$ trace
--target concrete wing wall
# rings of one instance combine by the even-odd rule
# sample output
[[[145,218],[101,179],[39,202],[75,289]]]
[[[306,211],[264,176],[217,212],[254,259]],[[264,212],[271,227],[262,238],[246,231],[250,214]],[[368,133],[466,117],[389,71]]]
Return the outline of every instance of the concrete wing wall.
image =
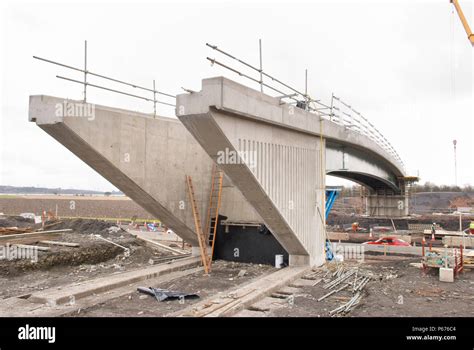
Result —
[[[193,218],[185,184],[185,174],[192,175],[196,198],[203,222],[207,210],[210,187],[212,160],[177,119],[159,117],[154,118],[149,115],[123,110],[94,105],[94,115],[88,117],[72,116],[63,109],[62,113],[58,113],[58,106],[68,104],[80,104],[81,102],[46,96],[31,96],[29,116],[40,127],[145,209],[191,244],[197,244]],[[222,214],[231,216],[234,208],[239,208],[239,219],[251,221],[262,221],[237,189],[226,180],[227,184],[223,191],[223,207]]]

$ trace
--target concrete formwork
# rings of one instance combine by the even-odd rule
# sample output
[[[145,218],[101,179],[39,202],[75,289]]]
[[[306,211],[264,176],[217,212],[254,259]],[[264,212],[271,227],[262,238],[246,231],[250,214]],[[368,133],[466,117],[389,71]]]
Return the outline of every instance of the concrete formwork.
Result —
[[[182,238],[193,245],[197,245],[194,223],[185,183],[185,175],[192,175],[196,198],[203,222],[207,209],[210,189],[212,161],[190,134],[177,119],[151,116],[147,114],[89,104],[85,106],[94,115],[75,115],[80,109],[67,111],[69,106],[85,105],[81,102],[46,96],[30,96],[29,119],[40,127],[145,209],[175,231]],[[235,220],[263,222],[237,189],[226,179],[224,183],[221,213]],[[236,213],[232,218],[231,213]]]

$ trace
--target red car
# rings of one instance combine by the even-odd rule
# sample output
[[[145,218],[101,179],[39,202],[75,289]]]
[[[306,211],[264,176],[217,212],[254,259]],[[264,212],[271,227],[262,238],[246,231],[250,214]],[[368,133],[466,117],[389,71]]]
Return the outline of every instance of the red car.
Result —
[[[400,246],[410,246],[410,244],[403,240],[395,237],[386,236],[375,241],[371,241],[362,243],[362,244],[377,245],[381,245]]]

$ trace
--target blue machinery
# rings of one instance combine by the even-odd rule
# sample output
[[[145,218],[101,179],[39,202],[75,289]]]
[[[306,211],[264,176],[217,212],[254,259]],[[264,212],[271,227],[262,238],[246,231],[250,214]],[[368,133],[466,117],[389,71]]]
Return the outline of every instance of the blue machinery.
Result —
[[[341,188],[327,188],[326,191],[326,195],[325,214],[325,219],[327,220],[329,213],[331,210],[334,204],[334,203],[338,196],[340,191],[341,191]]]
[[[333,207],[334,203],[338,196],[341,190],[341,188],[328,188],[330,187],[326,188],[326,193],[325,214],[325,219],[327,220],[329,213]],[[326,239],[325,248],[326,256],[326,260],[330,261],[333,260],[334,256],[331,247],[329,239]]]

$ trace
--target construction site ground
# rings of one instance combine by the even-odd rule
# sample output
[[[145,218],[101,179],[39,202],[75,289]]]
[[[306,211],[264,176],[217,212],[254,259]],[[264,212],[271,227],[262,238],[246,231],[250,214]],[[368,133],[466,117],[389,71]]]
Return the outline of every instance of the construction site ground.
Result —
[[[184,277],[158,284],[150,285],[146,281],[142,283],[144,287],[152,287],[200,295],[198,299],[191,299],[164,301],[160,302],[151,296],[140,293],[135,290],[131,290],[128,294],[85,309],[67,314],[67,316],[82,316],[86,317],[101,316],[164,316],[172,314],[189,307],[198,302],[210,297],[225,293],[230,290],[243,285],[254,279],[275,271],[276,269],[268,265],[249,264],[221,261],[217,261],[212,266],[212,271],[210,275],[205,275],[202,269]]]
[[[6,298],[17,295],[26,295],[36,291],[77,282],[85,281],[98,277],[112,275],[156,264],[164,259],[173,257],[172,252],[162,249],[149,247],[144,241],[138,239],[133,235],[109,222],[92,220],[73,219],[75,220],[66,220],[50,226],[48,230],[72,229],[72,231],[58,233],[50,240],[79,244],[79,247],[49,246],[50,251],[39,251],[37,263],[28,259],[0,260],[0,298]],[[24,227],[35,226],[32,221],[16,217],[4,217],[0,222],[3,227],[10,226]],[[99,235],[130,250],[130,256],[126,258],[124,249],[109,242],[99,239],[94,235]]]
[[[410,265],[410,263],[419,263],[420,258],[393,257],[376,255],[372,256],[367,254],[363,263],[349,263],[361,268],[369,270],[379,278],[368,283],[364,289],[361,301],[347,316],[356,317],[447,317],[474,316],[474,271],[467,270],[454,279],[454,283],[439,282],[437,269],[428,270],[426,274],[418,268]],[[318,302],[317,299],[326,294],[328,290],[323,289],[321,282],[314,286],[310,285],[300,286],[295,293],[292,303],[273,304],[267,311],[257,311],[241,313],[242,316],[285,316],[320,317],[329,316],[329,312],[351,298],[350,288]],[[298,281],[293,284],[298,285]]]
[[[321,267],[306,270],[282,285],[276,284],[266,292],[265,278],[288,269],[278,269],[268,265],[221,261],[213,262],[211,275],[205,275],[202,269],[195,264],[168,273],[163,277],[157,277],[120,285],[120,292],[108,292],[81,307],[54,309],[43,308],[41,315],[82,317],[87,316],[173,316],[188,315],[195,305],[214,305],[237,290],[243,290],[253,283],[265,293],[260,295],[255,290],[249,294],[257,296],[230,316],[254,316],[329,317],[331,311],[348,302],[354,295],[352,285],[319,301],[329,290],[322,287],[331,282],[333,271],[343,265],[345,271],[358,270],[370,274],[371,278],[361,292],[360,302],[348,311],[336,316],[355,317],[378,316],[386,317],[411,316],[431,317],[442,316],[474,316],[474,272],[466,268],[452,283],[440,282],[437,269],[431,269],[425,272],[412,264],[420,263],[420,257],[373,254],[366,252],[363,261],[348,260],[342,263],[329,263]],[[72,229],[56,235],[53,240],[80,244],[76,247],[51,246],[49,251],[39,253],[38,262],[34,263],[27,260],[0,260],[0,304],[22,299],[26,311],[32,304],[28,300],[30,295],[68,290],[73,284],[92,285],[99,278],[106,280],[134,271],[146,271],[160,266],[169,267],[187,255],[174,235],[120,229],[113,223],[95,220],[65,219],[47,229]],[[199,295],[199,299],[162,301],[137,291],[137,286],[160,288]],[[2,227],[14,226],[25,227],[33,225],[29,220],[15,217],[3,217],[0,223]],[[97,238],[97,234],[130,250],[130,255],[126,256],[123,248]],[[133,233],[140,235],[149,241],[160,242],[156,246],[138,238]],[[19,308],[17,316],[23,316]]]
[[[460,274],[453,283],[440,282],[436,269],[425,272],[409,264],[419,262],[418,258],[375,256],[369,257],[363,262],[344,262],[346,269],[357,267],[371,272],[376,278],[367,284],[363,290],[361,302],[351,312],[338,316],[353,317],[439,317],[443,316],[462,317],[474,316],[474,272],[467,270]],[[254,280],[276,271],[273,267],[265,265],[246,264],[218,261],[213,264],[213,270],[210,276],[205,276],[201,268],[190,275],[158,284],[141,283],[145,287],[154,287],[198,294],[201,298],[182,301],[176,300],[159,302],[154,297],[140,293],[134,289],[130,289],[129,293],[87,308],[76,310],[65,315],[75,317],[100,316],[180,316],[180,310],[192,308],[193,304],[207,300],[210,304],[220,296],[228,294]],[[353,295],[349,288],[319,301],[317,300],[329,291],[323,288],[323,281],[315,285],[315,279],[308,279],[304,275],[233,315],[239,317],[331,317],[330,311],[347,302]]]
[[[362,215],[346,214],[335,211],[328,216],[327,224],[335,231],[341,230],[345,226],[350,226],[353,222],[358,222],[360,227],[368,229],[373,226],[381,226],[390,227],[395,226],[397,230],[407,230],[409,224],[424,224],[429,225],[433,223],[439,224],[443,229],[448,230],[455,231],[459,230],[459,216],[450,214],[430,215],[422,215],[400,218],[374,217],[370,217],[366,215]],[[474,220],[474,216],[470,215],[462,215],[462,225],[463,229],[469,227],[470,221]]]

